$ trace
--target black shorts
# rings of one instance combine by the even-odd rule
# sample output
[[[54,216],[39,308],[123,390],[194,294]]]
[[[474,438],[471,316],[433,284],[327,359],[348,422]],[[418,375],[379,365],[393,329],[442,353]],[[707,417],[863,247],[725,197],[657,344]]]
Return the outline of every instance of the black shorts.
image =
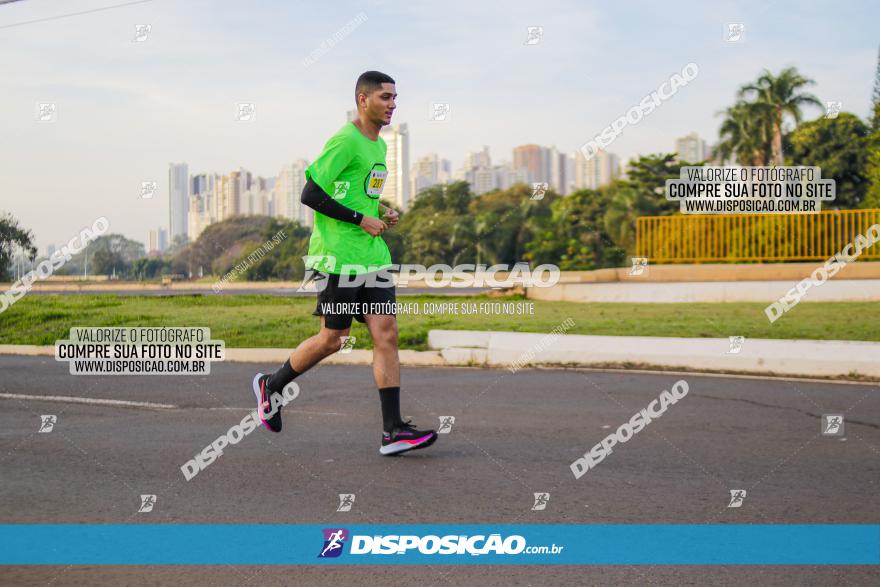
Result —
[[[325,316],[325,327],[336,330],[344,330],[350,328],[353,318],[362,323],[366,322],[363,313],[381,315],[395,314],[394,307],[396,303],[396,297],[395,286],[381,287],[377,284],[371,285],[370,278],[364,283],[355,286],[349,285],[339,286],[339,275],[317,272],[313,272],[313,278],[319,289],[317,296],[317,304],[313,316]],[[349,312],[345,310],[360,310],[356,312]],[[323,280],[327,280],[324,286]]]

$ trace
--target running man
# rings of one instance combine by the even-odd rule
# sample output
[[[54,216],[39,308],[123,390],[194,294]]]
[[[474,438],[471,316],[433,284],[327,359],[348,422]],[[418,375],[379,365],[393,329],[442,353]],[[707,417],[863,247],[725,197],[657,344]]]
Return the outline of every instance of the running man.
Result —
[[[321,154],[305,172],[307,182],[301,196],[301,202],[315,210],[314,225],[306,261],[306,280],[310,277],[319,285],[315,315],[321,319],[320,332],[299,344],[284,364],[272,375],[256,374],[252,384],[262,423],[271,431],[280,432],[282,428],[281,409],[271,414],[271,394],[280,394],[287,384],[328,356],[340,350],[349,333],[353,318],[366,324],[373,342],[373,373],[381,405],[383,432],[380,454],[389,455],[427,447],[435,442],[437,435],[434,430],[419,430],[409,421],[403,422],[400,412],[400,373],[397,324],[393,309],[396,299],[394,284],[379,284],[369,278],[359,285],[340,284],[340,271],[344,266],[346,275],[371,273],[391,265],[390,251],[380,235],[398,222],[398,212],[378,202],[388,173],[385,159],[387,147],[379,132],[383,126],[390,124],[397,96],[394,79],[378,71],[367,71],[358,78],[355,93],[358,117],[344,126],[326,143]],[[377,310],[351,314],[326,312],[328,305],[346,305],[350,311],[365,307]]]

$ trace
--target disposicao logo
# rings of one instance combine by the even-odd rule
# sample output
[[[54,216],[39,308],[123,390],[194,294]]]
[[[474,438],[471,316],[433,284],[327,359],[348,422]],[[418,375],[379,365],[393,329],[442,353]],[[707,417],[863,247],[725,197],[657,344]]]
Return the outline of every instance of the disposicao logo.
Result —
[[[323,547],[317,558],[329,558],[338,557],[342,554],[344,544],[349,536],[348,530],[341,528],[327,528],[322,530],[324,538]]]

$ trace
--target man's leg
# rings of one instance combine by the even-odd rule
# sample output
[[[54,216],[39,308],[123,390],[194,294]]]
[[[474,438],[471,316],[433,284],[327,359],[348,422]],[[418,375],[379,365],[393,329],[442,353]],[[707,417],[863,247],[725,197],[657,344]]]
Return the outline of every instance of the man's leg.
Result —
[[[327,328],[325,321],[325,316],[321,316],[321,328],[319,333],[305,340],[292,351],[289,358],[281,368],[269,377],[266,384],[272,392],[280,392],[291,381],[296,377],[304,373],[326,357],[338,351],[342,343],[342,337],[349,334],[351,328],[339,329]]]
[[[395,315],[367,315],[364,317],[373,342],[373,373],[375,382],[378,388],[399,387],[400,383],[400,369],[398,349],[398,329]]]
[[[429,446],[436,440],[437,434],[432,430],[417,430],[415,426],[403,422],[400,412],[400,369],[398,349],[398,333],[395,315],[366,315],[364,318],[373,341],[373,371],[375,383],[379,389],[384,431],[380,453],[387,455],[400,453]]]
[[[379,391],[382,413],[384,431],[389,433],[403,422],[400,413],[400,371],[398,349],[398,335],[395,315],[365,315],[364,319],[373,341],[373,370],[374,380]]]
[[[341,337],[347,335],[350,329],[350,316],[347,322],[336,317],[331,317],[331,322],[343,328],[327,328],[324,315],[321,320],[322,327],[319,333],[302,342],[278,370],[270,375],[257,373],[253,380],[252,387],[257,401],[260,418],[265,427],[274,432],[280,432],[282,428],[281,407],[272,410],[272,394],[281,394],[285,387],[301,374],[329,355],[339,350],[341,346]]]
[[[321,329],[319,333],[304,341],[292,351],[289,360],[292,367],[299,373],[303,373],[328,356],[340,350],[342,343],[342,337],[349,335],[350,328],[338,329],[326,328],[325,319],[322,315],[321,320]]]

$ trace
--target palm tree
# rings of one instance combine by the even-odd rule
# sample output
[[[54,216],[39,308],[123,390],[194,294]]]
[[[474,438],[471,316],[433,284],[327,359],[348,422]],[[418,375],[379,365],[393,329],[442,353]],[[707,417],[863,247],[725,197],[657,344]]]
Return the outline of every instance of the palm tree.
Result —
[[[740,165],[764,166],[769,163],[772,153],[772,121],[767,109],[761,105],[747,102],[741,100],[732,106],[721,112],[725,117],[720,128],[719,133],[721,140],[715,149],[714,156],[722,162],[734,156]]]
[[[737,96],[748,99],[754,98],[749,107],[756,114],[769,117],[772,131],[771,144],[771,162],[775,165],[783,165],[782,138],[783,119],[787,114],[794,118],[796,124],[801,121],[801,107],[805,105],[813,105],[821,107],[821,103],[814,95],[802,92],[802,88],[814,84],[814,81],[800,75],[794,67],[788,67],[776,76],[766,69],[756,82],[741,87]]]

